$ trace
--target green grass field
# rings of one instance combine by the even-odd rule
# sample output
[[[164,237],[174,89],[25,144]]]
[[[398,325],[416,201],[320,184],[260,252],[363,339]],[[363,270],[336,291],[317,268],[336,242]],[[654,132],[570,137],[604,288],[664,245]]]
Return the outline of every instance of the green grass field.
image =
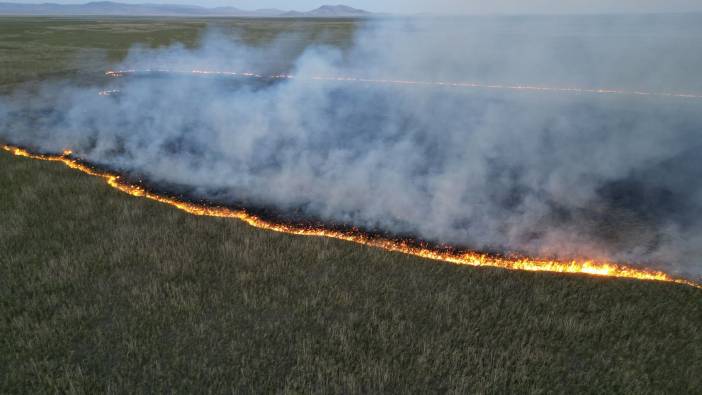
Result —
[[[226,35],[250,45],[264,45],[282,37],[292,54],[301,50],[311,42],[342,47],[349,46],[356,24],[349,20],[328,20],[316,22],[306,20],[284,19],[174,19],[118,18],[105,19],[69,18],[13,18],[0,16],[0,87],[5,91],[19,83],[56,78],[73,78],[80,82],[94,82],[102,78],[109,65],[124,58],[131,46],[138,44],[146,48],[152,48],[180,43],[190,47],[196,46],[207,27],[214,32]]]
[[[150,201],[129,197],[95,179],[57,164],[13,157],[1,152],[0,165],[0,393],[286,392],[511,393],[702,393],[702,291],[684,285],[457,267],[327,239],[291,236],[254,229],[238,221],[196,217]],[[182,40],[193,46],[208,22],[241,34],[252,43],[270,41],[278,32],[295,31],[302,42],[324,40],[343,46],[354,28],[349,21],[164,20],[122,19],[117,20],[0,18],[0,82],[5,92],[20,84],[52,78],[95,79],[110,63],[121,59],[134,41],[154,46]]]

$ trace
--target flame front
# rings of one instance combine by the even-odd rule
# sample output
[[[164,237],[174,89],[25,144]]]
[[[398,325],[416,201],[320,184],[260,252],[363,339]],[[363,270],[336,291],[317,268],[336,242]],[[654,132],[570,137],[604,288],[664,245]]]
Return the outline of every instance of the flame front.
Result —
[[[325,237],[347,241],[367,246],[438,261],[442,261],[462,265],[492,267],[514,270],[547,272],[591,275],[677,283],[702,288],[700,284],[687,280],[673,277],[667,273],[609,262],[590,260],[579,260],[566,261],[521,257],[504,257],[475,252],[442,251],[434,249],[419,247],[409,242],[374,237],[358,232],[347,232],[322,228],[314,228],[291,224],[277,223],[261,218],[246,211],[222,207],[200,205],[157,194],[125,181],[117,174],[93,169],[72,156],[72,151],[66,150],[60,155],[35,154],[19,147],[4,145],[3,150],[17,156],[46,161],[60,162],[68,167],[105,180],[108,185],[129,195],[148,199],[172,206],[193,215],[202,216],[238,219],[256,228],[296,235]]]
[[[316,76],[300,76],[289,74],[281,74],[265,75],[249,72],[222,71],[212,70],[177,70],[161,68],[159,69],[146,69],[110,70],[104,74],[109,77],[116,78],[130,75],[156,73],[183,75],[206,75],[240,77],[260,79],[322,81],[327,81],[384,85],[398,85],[422,87],[439,87],[511,91],[518,91],[554,93],[635,96],[689,99],[702,99],[702,94],[673,92],[658,92],[638,90],[628,90],[608,88],[590,88],[570,87],[542,86],[527,84],[496,84],[473,82],[437,81],[361,78],[349,76],[320,75]],[[120,91],[100,91],[101,95],[107,96]]]

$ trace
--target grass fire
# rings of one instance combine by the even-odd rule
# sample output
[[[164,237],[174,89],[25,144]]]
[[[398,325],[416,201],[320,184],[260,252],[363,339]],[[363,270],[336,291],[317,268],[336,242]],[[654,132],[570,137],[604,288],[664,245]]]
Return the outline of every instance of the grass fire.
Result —
[[[472,266],[485,266],[513,270],[538,271],[573,274],[580,274],[678,283],[700,288],[700,285],[688,280],[676,278],[659,271],[640,269],[630,266],[613,263],[590,260],[563,261],[522,257],[503,257],[475,252],[463,252],[450,249],[446,251],[420,247],[411,241],[401,241],[367,236],[362,232],[344,232],[323,228],[312,228],[290,224],[269,222],[243,210],[235,210],[224,207],[201,205],[153,193],[142,187],[123,182],[118,174],[99,171],[72,156],[72,151],[66,150],[60,155],[34,154],[22,148],[5,145],[1,148],[14,155],[39,160],[58,162],[89,175],[102,178],[112,187],[129,195],[149,199],[172,206],[193,215],[237,219],[257,228],[296,235],[334,238],[359,244],[428,259]]]
[[[613,95],[692,99],[702,99],[702,94],[688,93],[678,93],[656,92],[636,90],[626,90],[607,88],[585,88],[527,85],[522,84],[511,85],[469,82],[432,81],[410,80],[361,78],[348,76],[322,76],[318,75],[306,76],[298,76],[284,73],[273,74],[265,76],[257,73],[246,72],[207,70],[143,69],[145,70],[128,69],[130,70],[110,70],[104,73],[107,77],[118,78],[133,75],[152,75],[156,74],[219,76],[252,78],[268,80],[291,80],[339,82],[422,87],[439,87],[473,89],[536,92],[541,93]],[[101,91],[108,95],[117,91]]]
[[[667,2],[661,14],[650,4],[561,4],[524,6],[512,0],[499,4],[471,2],[402,3],[397,16],[329,5],[310,12],[114,3],[32,5],[0,3],[0,355],[0,393],[699,393],[702,386],[702,156],[702,79],[702,17]]]

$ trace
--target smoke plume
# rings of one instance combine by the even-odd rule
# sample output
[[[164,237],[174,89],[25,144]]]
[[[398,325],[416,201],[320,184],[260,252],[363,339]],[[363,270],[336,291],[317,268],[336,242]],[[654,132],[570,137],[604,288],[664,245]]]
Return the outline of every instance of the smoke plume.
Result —
[[[301,46],[285,35],[265,45],[249,46],[222,33],[207,34],[198,48],[135,49],[116,69],[228,70],[269,75],[288,72],[298,79],[239,78],[178,73],[144,73],[110,81],[108,86],[90,88],[55,82],[0,98],[0,139],[50,153],[71,149],[80,158],[161,184],[187,188],[191,196],[223,203],[237,202],[376,231],[410,235],[425,240],[493,251],[514,251],[537,255],[598,258],[646,263],[672,273],[697,276],[701,273],[702,239],[702,100],[675,97],[547,92],[318,80],[314,76],[347,76],[376,80],[465,81],[494,84],[615,89],[628,91],[702,93],[702,43],[699,17],[668,16],[543,17],[458,18],[372,21],[359,26],[352,45],[339,48],[315,45]],[[96,94],[101,89],[119,89],[119,94],[102,98]]]

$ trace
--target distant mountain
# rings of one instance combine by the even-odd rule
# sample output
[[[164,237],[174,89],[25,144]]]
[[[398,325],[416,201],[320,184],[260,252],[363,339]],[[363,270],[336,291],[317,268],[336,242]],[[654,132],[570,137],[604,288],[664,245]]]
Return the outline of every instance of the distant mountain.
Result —
[[[282,16],[293,17],[365,17],[373,15],[370,12],[363,10],[350,7],[343,5],[324,5],[312,11],[302,12],[291,11],[284,14]]]
[[[267,9],[258,9],[252,12],[255,14],[261,16],[268,16],[275,17],[280,16],[286,12],[286,11],[278,9],[269,8]]]
[[[74,5],[70,3],[69,5],[52,3],[34,4],[0,3],[0,14],[7,15],[145,15],[162,15],[167,16],[174,15],[205,15],[211,13],[207,8],[195,6],[150,4],[128,4],[105,1]],[[233,12],[229,9],[228,13]]]
[[[38,4],[0,3],[0,15],[22,15],[77,16],[96,15],[109,16],[225,16],[248,17],[315,17],[319,18],[340,17],[368,17],[374,15],[369,12],[342,5],[325,5],[308,12],[287,11],[275,9],[262,9],[250,11],[240,9],[233,7],[224,7],[208,8],[199,6],[166,4],[129,4],[107,1],[99,1],[82,4],[68,4],[46,3]]]

